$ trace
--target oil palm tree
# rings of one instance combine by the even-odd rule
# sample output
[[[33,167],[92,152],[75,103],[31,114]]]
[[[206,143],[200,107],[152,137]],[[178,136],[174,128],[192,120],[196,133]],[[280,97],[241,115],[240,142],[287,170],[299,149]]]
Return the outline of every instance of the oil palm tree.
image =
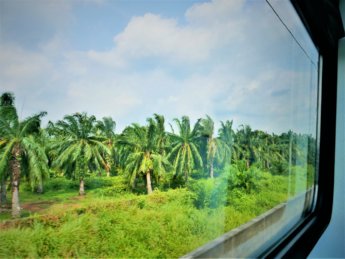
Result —
[[[201,126],[200,123],[200,118],[196,123],[193,129],[191,129],[190,120],[188,116],[183,116],[181,120],[175,118],[174,121],[177,127],[178,133],[176,133],[172,127],[172,133],[169,134],[170,139],[172,147],[168,155],[168,159],[171,160],[175,170],[175,175],[184,175],[186,181],[188,180],[188,176],[196,166],[202,167],[203,163],[202,158],[198,149],[197,143],[201,136],[200,133]]]
[[[165,129],[165,119],[163,115],[155,114],[154,115],[154,119],[150,119],[150,123],[152,123],[155,125],[156,129],[157,146],[159,154],[165,155],[167,151],[167,149],[169,145],[169,138],[167,133]]]
[[[201,120],[201,136],[205,138],[206,138],[206,147],[207,163],[209,170],[209,174],[210,178],[214,178],[214,164],[216,157],[220,160],[224,159],[225,155],[230,153],[230,149],[222,140],[222,139],[214,137],[214,122],[211,118],[210,116],[206,115],[206,118]]]
[[[79,195],[85,195],[84,180],[88,174],[101,168],[106,168],[106,162],[102,154],[110,155],[110,151],[106,144],[103,143],[104,138],[97,135],[96,133],[96,120],[95,116],[89,116],[85,113],[77,113],[72,115],[66,115],[63,120],[59,120],[56,124],[50,123],[47,130],[53,139],[53,143],[51,149],[57,151],[56,159],[52,162],[53,166],[61,169],[64,171],[65,175],[74,179],[79,179]]]
[[[0,118],[2,118],[2,120],[6,120],[9,124],[10,123],[11,115],[12,113],[16,112],[16,110],[14,106],[14,95],[11,93],[6,92],[1,95],[0,100]],[[7,190],[6,192],[7,185],[7,181],[10,177],[10,173],[8,171],[4,172],[0,179],[0,205],[5,205],[7,202]],[[3,152],[2,151],[1,147],[6,143],[0,134],[0,152]],[[1,156],[3,154],[0,154],[0,158]]]
[[[259,130],[255,130],[253,133],[252,142],[255,147],[254,152],[255,150],[255,156],[258,163],[263,169],[270,169],[272,163],[276,162],[283,159],[283,155],[280,155],[279,148],[275,134],[271,135],[265,132]]]
[[[115,158],[116,154],[115,147],[116,141],[117,141],[115,133],[116,122],[110,117],[103,117],[102,120],[97,122],[96,127],[97,129],[96,134],[104,138],[103,142],[108,148],[110,152],[110,154],[102,154],[102,155],[105,159],[106,163],[105,166],[107,177],[111,176],[110,175],[110,172],[114,170],[115,164]]]
[[[218,131],[219,138],[225,143],[228,147],[227,151],[229,151],[226,155],[227,158],[228,156],[228,160],[225,162],[231,163],[232,159],[238,160],[238,155],[236,151],[238,150],[238,146],[234,141],[235,137],[235,133],[233,129],[232,130],[233,122],[233,121],[226,120],[225,122],[221,121],[221,125]]]
[[[171,165],[165,155],[160,152],[160,133],[160,122],[156,116],[156,121],[150,117],[148,120],[148,126],[141,126],[138,124],[133,124],[125,129],[120,138],[119,143],[127,149],[129,155],[126,160],[126,164],[125,171],[127,172],[130,183],[133,187],[138,176],[145,176],[147,193],[151,195],[152,191],[151,175],[155,176],[157,182],[164,173],[171,171]]]
[[[246,168],[249,169],[250,165],[255,162],[255,147],[253,144],[253,133],[251,127],[248,125],[241,125],[239,130],[237,131],[235,141],[238,146],[239,159],[244,160],[246,165]]]
[[[19,121],[15,107],[11,105],[2,105],[1,109],[0,126],[0,145],[1,149],[0,166],[0,178],[4,177],[8,171],[11,173],[12,197],[12,217],[16,218],[20,216],[19,191],[19,186],[21,175],[25,172],[22,172],[23,168],[27,169],[29,175],[33,175],[37,178],[41,178],[43,174],[48,174],[48,161],[43,148],[37,140],[40,133],[40,128],[41,118],[46,115],[46,112],[42,112],[27,118],[23,121]],[[6,93],[2,95],[1,100],[11,97],[13,105],[14,100],[14,96],[10,94]],[[22,166],[25,161],[26,166]],[[3,97],[7,94],[6,98]]]
[[[11,118],[7,118],[11,113],[15,111],[14,102],[14,97],[12,93],[6,92],[1,95],[0,100],[0,116],[3,120],[7,120]],[[7,171],[8,172],[4,172],[0,179],[0,205],[2,206],[6,204],[7,202],[7,181],[10,176],[9,172]],[[5,144],[5,141],[1,138],[1,134],[0,137],[0,152],[2,152],[1,146]],[[2,154],[0,154],[1,158]]]

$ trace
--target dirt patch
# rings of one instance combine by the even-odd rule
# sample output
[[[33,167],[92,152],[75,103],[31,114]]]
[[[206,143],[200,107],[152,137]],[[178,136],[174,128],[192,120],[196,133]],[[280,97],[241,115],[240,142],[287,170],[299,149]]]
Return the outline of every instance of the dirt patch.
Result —
[[[40,202],[30,203],[22,204],[22,209],[23,209],[30,212],[38,212],[43,210],[49,207],[56,202],[50,201],[42,201]]]
[[[70,197],[69,200],[76,201],[85,199],[85,195],[82,196],[78,195],[79,196]]]
[[[83,205],[77,202],[83,200],[86,196],[75,196],[70,198],[65,202],[60,202],[56,200],[45,201],[25,203],[21,204],[22,212],[22,218],[18,219],[10,219],[0,222],[0,229],[7,229],[15,227],[19,227],[28,226],[32,224],[33,218],[28,218],[26,217],[33,213],[37,213],[42,222],[49,222],[50,225],[53,225],[53,223],[58,221],[53,214],[58,212],[76,209],[83,207]],[[11,212],[10,204],[7,208],[4,207],[0,208],[0,212],[9,213]],[[45,215],[45,210],[49,208],[49,214]]]

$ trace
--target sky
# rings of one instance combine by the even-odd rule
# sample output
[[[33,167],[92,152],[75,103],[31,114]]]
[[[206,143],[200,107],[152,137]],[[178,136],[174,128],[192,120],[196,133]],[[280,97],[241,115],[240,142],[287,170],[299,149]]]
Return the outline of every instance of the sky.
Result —
[[[15,93],[17,109],[21,119],[43,110],[49,112],[43,122],[61,120],[64,115],[82,112],[95,115],[100,119],[105,116],[111,116],[117,123],[117,133],[133,122],[146,123],[146,119],[156,113],[164,115],[167,122],[187,114],[193,123],[199,118],[210,114],[218,127],[220,121],[233,120],[236,128],[243,124],[249,124],[255,129],[279,133],[290,130],[315,134],[317,87],[317,53],[291,8],[281,1],[273,0],[269,1],[284,21],[285,26],[265,1],[251,0],[146,0],[0,0],[0,93],[7,91]]]

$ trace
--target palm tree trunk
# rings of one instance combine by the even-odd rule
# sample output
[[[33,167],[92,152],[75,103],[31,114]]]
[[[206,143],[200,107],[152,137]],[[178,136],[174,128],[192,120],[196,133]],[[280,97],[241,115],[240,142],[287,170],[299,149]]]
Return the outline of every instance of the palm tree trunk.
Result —
[[[43,192],[43,184],[41,180],[38,184],[37,189],[37,193],[42,194]]]
[[[214,178],[214,170],[213,161],[211,161],[210,166],[210,178]]]
[[[11,161],[12,181],[12,218],[16,218],[20,217],[20,213],[19,194],[19,190],[20,170],[20,164],[19,160],[20,154],[20,148],[18,144],[15,144],[15,145],[12,152],[13,158]]]
[[[147,171],[146,176],[147,189],[147,193],[150,194],[152,193],[151,176],[150,171]]]
[[[6,202],[7,204],[6,185],[6,181],[4,177],[1,179],[0,192],[0,206],[5,206]]]
[[[84,183],[84,179],[82,177],[80,180],[79,193],[80,197],[81,196],[85,195]]]

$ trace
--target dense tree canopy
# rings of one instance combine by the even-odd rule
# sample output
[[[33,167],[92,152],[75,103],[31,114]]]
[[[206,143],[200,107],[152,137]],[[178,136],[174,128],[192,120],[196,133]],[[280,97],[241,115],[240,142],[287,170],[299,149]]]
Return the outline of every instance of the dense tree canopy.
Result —
[[[167,184],[173,186],[185,185],[189,178],[216,178],[222,175],[225,169],[232,165],[236,167],[240,172],[245,172],[242,179],[250,179],[250,168],[255,167],[273,174],[286,174],[290,165],[315,166],[316,141],[311,135],[295,133],[291,131],[277,135],[258,130],[254,130],[248,125],[242,125],[235,131],[233,127],[233,122],[229,120],[221,121],[217,132],[214,120],[208,115],[192,124],[188,116],[180,118],[175,118],[169,130],[165,129],[165,117],[154,113],[153,117],[147,119],[147,125],[133,124],[127,127],[119,134],[115,133],[116,122],[110,117],[105,117],[98,121],[95,116],[84,113],[76,113],[72,115],[66,115],[63,119],[56,122],[49,122],[45,129],[41,128],[41,118],[47,114],[42,112],[19,121],[14,103],[14,95],[10,93],[2,93],[0,100],[0,163],[1,193],[6,189],[6,183],[11,179],[12,190],[14,194],[13,216],[19,215],[19,200],[17,196],[20,176],[24,176],[31,182],[33,189],[43,192],[42,184],[45,177],[62,175],[66,177],[79,180],[79,194],[84,195],[84,179],[92,174],[112,176],[117,175],[123,175],[127,177],[129,185],[135,189],[145,185],[146,192],[150,193],[161,184]]]
[[[95,116],[89,116],[85,113],[75,113],[77,114],[65,116],[63,120],[61,120],[54,124],[52,123],[49,124],[48,131],[52,137],[52,150],[56,150],[58,154],[53,163],[53,167],[63,170],[66,176],[73,178],[78,178],[80,181],[80,187],[79,191],[80,195],[84,195],[84,179],[87,175],[97,171],[102,167],[107,169],[107,163],[104,155],[110,155],[111,153],[107,145],[103,142],[105,139],[102,135],[97,135],[96,124],[97,122]]]

